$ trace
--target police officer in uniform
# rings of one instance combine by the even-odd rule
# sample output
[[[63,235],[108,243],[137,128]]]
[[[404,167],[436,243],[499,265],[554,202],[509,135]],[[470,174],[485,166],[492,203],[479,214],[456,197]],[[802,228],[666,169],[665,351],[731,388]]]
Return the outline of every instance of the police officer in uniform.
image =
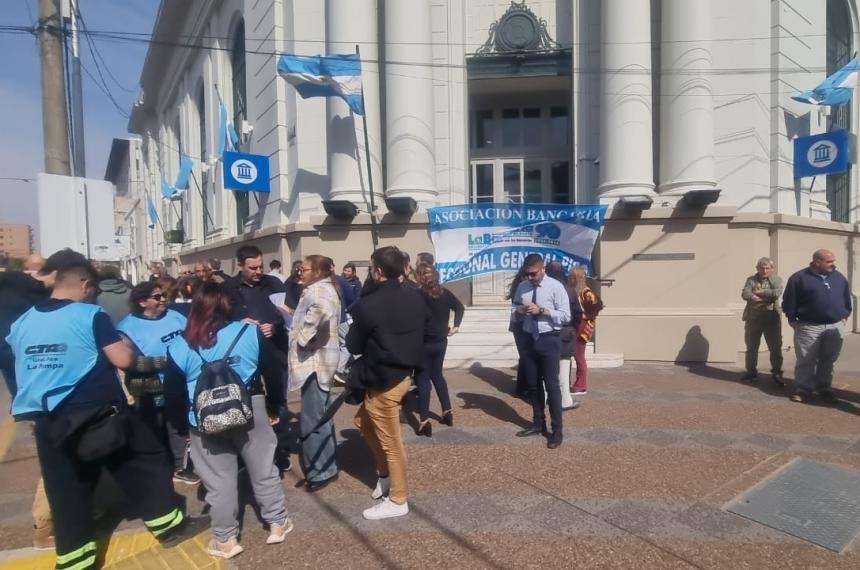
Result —
[[[38,303],[15,322],[6,340],[14,352],[18,391],[12,402],[12,414],[16,420],[35,420],[34,433],[46,492],[54,519],[54,531],[57,557],[56,568],[80,570],[97,566],[93,516],[93,494],[101,469],[106,468],[125,492],[148,528],[165,546],[173,546],[195,530],[181,508],[172,487],[170,467],[163,447],[139,420],[125,413],[126,402],[115,368],[128,368],[132,363],[132,351],[115,330],[108,315],[97,305],[83,302],[94,298],[98,276],[89,263],[58,270],[50,299]]]
[[[161,287],[156,282],[142,282],[133,288],[130,294],[131,313],[117,324],[117,330],[131,342],[136,352],[133,367],[126,371],[126,382],[141,418],[168,448],[172,456],[174,468],[173,482],[197,486],[201,480],[187,467],[187,440],[164,415],[163,370],[168,348],[184,332],[187,322],[186,316],[166,307],[167,299]]]

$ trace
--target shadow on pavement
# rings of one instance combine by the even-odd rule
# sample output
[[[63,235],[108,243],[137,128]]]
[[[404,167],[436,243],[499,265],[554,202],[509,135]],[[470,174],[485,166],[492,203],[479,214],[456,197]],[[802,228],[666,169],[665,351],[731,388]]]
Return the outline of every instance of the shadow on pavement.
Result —
[[[501,399],[496,397],[484,394],[477,394],[466,392],[460,392],[456,395],[464,401],[463,409],[479,409],[486,414],[495,418],[503,422],[513,424],[522,428],[528,427],[533,423],[523,417],[512,407],[508,403]]]
[[[339,431],[339,439],[336,452],[338,468],[366,485],[369,489],[373,489],[376,484],[377,477],[373,457],[367,444],[358,429],[352,428]]]
[[[515,376],[497,369],[484,367],[479,363],[475,363],[470,366],[469,371],[470,374],[488,384],[503,394],[514,396],[516,392],[516,380]]]

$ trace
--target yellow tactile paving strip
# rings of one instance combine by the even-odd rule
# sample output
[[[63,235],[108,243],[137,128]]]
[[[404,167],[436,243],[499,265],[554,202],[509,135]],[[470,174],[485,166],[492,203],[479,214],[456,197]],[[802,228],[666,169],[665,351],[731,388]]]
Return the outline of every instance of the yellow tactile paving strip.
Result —
[[[163,570],[167,569],[212,570],[228,569],[228,565],[224,560],[212,558],[206,551],[209,532],[205,531],[173,548],[168,550],[161,548],[154,537],[149,532],[143,531],[129,534],[115,535],[110,538],[104,560],[103,569],[142,570]],[[0,563],[0,570],[50,570],[54,568],[56,557],[54,552],[43,551],[35,553],[24,553],[20,556]],[[14,439],[17,425],[8,415],[0,426],[0,462],[4,457]]]
[[[216,559],[207,554],[206,549],[209,534],[205,531],[192,539],[187,540],[176,547],[166,550],[160,547],[150,533],[144,532],[112,536],[106,554],[103,569],[142,570],[172,570],[176,569],[203,570],[225,570],[229,567],[224,560]],[[55,554],[46,552],[29,555],[23,555],[19,558],[0,563],[0,570],[50,570],[54,568]]]

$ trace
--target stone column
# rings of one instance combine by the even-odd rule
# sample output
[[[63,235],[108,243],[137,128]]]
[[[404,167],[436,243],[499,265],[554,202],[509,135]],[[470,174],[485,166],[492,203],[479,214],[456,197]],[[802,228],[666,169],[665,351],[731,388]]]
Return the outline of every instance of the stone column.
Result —
[[[600,124],[600,175],[599,196],[602,200],[631,195],[650,195],[654,192],[652,132],[651,0],[602,0],[601,89]]]
[[[438,192],[436,183],[432,62],[431,1],[427,0],[385,0],[385,65],[386,107],[385,111],[387,150],[386,162],[387,184],[386,197],[411,197],[424,207],[436,205]]]
[[[362,62],[362,76],[368,132],[373,186],[377,208],[381,204],[384,190],[381,166],[381,123],[378,51],[377,0],[326,0],[327,54],[346,54],[355,52],[355,45],[359,45]],[[363,123],[361,115],[352,115],[346,102],[337,97],[328,97],[327,101],[328,123],[327,137],[328,147],[328,163],[331,187],[330,199],[349,200],[365,211],[368,207],[370,197]]]
[[[716,186],[714,152],[713,93],[709,73],[712,67],[710,44],[711,0],[663,0],[661,19],[660,149],[659,192],[678,195],[691,190],[711,189]]]

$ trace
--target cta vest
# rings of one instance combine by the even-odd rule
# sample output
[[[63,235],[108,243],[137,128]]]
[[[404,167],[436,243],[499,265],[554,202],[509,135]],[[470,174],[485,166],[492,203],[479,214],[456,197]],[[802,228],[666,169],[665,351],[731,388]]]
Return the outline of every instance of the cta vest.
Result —
[[[239,376],[245,385],[249,387],[258,370],[260,350],[256,327],[250,326],[244,332],[234,348],[229,359],[230,366]],[[169,357],[185,375],[188,401],[193,402],[197,381],[200,375],[203,362],[200,357],[187,343],[184,338],[180,337],[168,349]],[[223,357],[230,345],[245,324],[241,322],[232,322],[217,332],[217,341],[213,347],[199,350],[208,363]],[[196,427],[196,420],[192,409],[189,413],[189,424]]]
[[[168,309],[160,319],[150,319],[140,316],[131,314],[127,316],[118,323],[117,329],[133,342],[143,356],[152,357],[166,356],[168,347],[181,337],[188,320],[178,312]],[[160,379],[164,380],[163,373],[159,373]]]
[[[78,384],[95,366],[99,356],[93,329],[95,315],[102,311],[100,306],[81,303],[72,303],[56,310],[44,312],[31,308],[14,323],[6,339],[15,354],[15,369],[18,385],[18,391],[12,403],[12,416],[28,413],[52,411],[69,395]]]

